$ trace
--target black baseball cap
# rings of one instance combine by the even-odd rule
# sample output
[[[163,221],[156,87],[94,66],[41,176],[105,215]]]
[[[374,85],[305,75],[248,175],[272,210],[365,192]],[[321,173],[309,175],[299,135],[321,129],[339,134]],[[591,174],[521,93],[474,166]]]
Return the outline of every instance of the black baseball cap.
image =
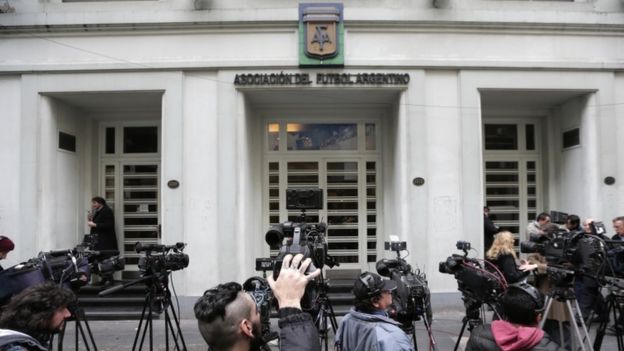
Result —
[[[369,272],[363,272],[359,277],[354,283],[353,292],[356,298],[363,299],[372,297],[378,295],[383,291],[391,291],[396,289],[397,285],[395,281],[391,280],[384,280],[377,274]]]

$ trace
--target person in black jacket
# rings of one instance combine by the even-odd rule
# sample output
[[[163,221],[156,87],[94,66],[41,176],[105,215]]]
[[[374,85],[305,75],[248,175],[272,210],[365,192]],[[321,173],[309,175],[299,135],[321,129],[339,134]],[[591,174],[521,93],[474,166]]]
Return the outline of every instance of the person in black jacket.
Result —
[[[53,282],[48,282],[32,286],[13,296],[8,304],[4,306],[0,315],[0,350],[27,350],[46,351],[50,335],[57,333],[61,330],[66,318],[70,317],[68,306],[75,301],[75,295],[69,290],[61,287]]]
[[[505,320],[496,320],[489,324],[476,327],[472,332],[465,349],[467,351],[498,351],[502,350],[511,351],[554,351],[565,350],[553,341],[538,325],[541,318],[541,314],[544,310],[544,295],[535,288],[526,283],[517,283],[509,286],[502,299],[502,307]]]
[[[90,228],[90,234],[97,234],[97,239],[93,250],[102,252],[96,257],[99,261],[118,254],[118,247],[115,229],[115,223],[113,211],[106,203],[105,199],[101,197],[93,197],[91,202],[92,210],[89,215],[88,221],[87,223]],[[102,280],[100,284],[105,285],[113,283],[113,272],[101,274]]]
[[[116,236],[114,215],[112,209],[107,205],[105,200],[101,197],[94,197],[91,201],[92,210],[89,216],[87,224],[90,228],[90,234],[97,234],[97,242],[94,249],[98,251],[105,250],[118,250],[117,238]]]
[[[500,228],[494,224],[490,217],[490,209],[486,206],[484,206],[484,252],[486,252],[491,246],[494,240],[494,235],[499,232]]]
[[[199,298],[194,307],[194,312],[198,322],[199,331],[211,350],[216,351],[234,350],[238,351],[257,350],[264,344],[261,333],[260,314],[253,298],[242,290],[242,286],[234,282],[229,282],[215,287],[204,292],[203,296]],[[304,274],[311,262],[310,258],[303,260],[303,255],[299,254],[295,256],[285,255],[277,281],[271,276],[267,279],[273,293],[279,304],[280,350],[289,351],[316,351],[321,349],[319,336],[310,315],[301,310],[300,301],[303,296],[307,283],[317,277],[320,273],[319,268],[309,274]]]
[[[505,278],[508,284],[516,283],[526,278],[527,275],[533,270],[537,268],[537,264],[532,264],[524,263],[518,267],[516,263],[517,256],[514,247],[514,238],[512,233],[508,231],[502,231],[495,235],[494,242],[486,254],[486,258],[492,262],[501,272]]]

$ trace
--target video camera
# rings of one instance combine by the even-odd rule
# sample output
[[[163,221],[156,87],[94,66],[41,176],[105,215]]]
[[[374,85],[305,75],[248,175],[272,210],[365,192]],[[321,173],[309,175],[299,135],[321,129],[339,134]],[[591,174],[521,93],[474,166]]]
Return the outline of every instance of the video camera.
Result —
[[[467,257],[468,252],[471,248],[471,243],[459,240],[456,244],[456,248],[463,251],[465,255],[453,254],[444,261],[439,263],[439,273],[453,274],[458,283],[458,289],[462,294],[466,306],[479,307],[483,304],[487,304],[491,306],[498,301],[499,298],[506,288],[502,274],[496,269],[490,270],[483,266],[488,262]]]
[[[322,189],[316,188],[304,188],[302,189],[286,189],[286,196],[287,201],[286,205],[287,209],[298,209],[303,212],[299,217],[298,222],[284,222],[270,227],[265,236],[265,240],[272,250],[280,249],[274,261],[273,268],[274,279],[277,279],[284,257],[288,254],[294,255],[299,254],[303,254],[304,258],[311,258],[312,262],[306,273],[314,271],[317,267],[321,268],[326,265],[331,268],[340,264],[329,255],[325,235],[327,227],[325,223],[312,224],[306,223],[305,209],[323,209],[323,196]]]
[[[98,241],[98,234],[85,234],[82,243],[76,246],[74,250],[75,255],[85,258],[89,261],[90,271],[93,274],[104,275],[123,270],[125,267],[125,259],[120,255],[118,250],[94,250]]]
[[[135,251],[138,253],[144,252],[144,256],[140,257],[138,265],[142,276],[146,276],[154,274],[160,274],[183,269],[187,267],[189,263],[189,256],[182,252],[187,244],[179,242],[173,245],[149,244],[145,245],[139,242],[135,243]]]
[[[379,260],[376,264],[376,269],[378,274],[389,278],[397,283],[397,288],[392,292],[393,296],[393,302],[390,312],[390,316],[402,324],[403,329],[409,332],[413,327],[412,321],[419,321],[422,317],[426,318],[426,323],[428,326],[432,319],[432,313],[430,301],[430,293],[425,273],[418,270],[414,271],[404,258],[400,257],[400,251],[406,250],[406,241],[398,241],[398,237],[391,236],[391,242],[385,242],[384,248],[388,251],[395,251],[397,256],[395,259],[385,259]]]
[[[520,249],[521,253],[538,253],[542,255],[550,262],[555,262],[563,260],[570,261],[574,253],[576,246],[572,239],[573,238],[567,230],[559,228],[555,232],[541,235],[541,234],[531,236],[529,241],[522,241],[520,244]]]

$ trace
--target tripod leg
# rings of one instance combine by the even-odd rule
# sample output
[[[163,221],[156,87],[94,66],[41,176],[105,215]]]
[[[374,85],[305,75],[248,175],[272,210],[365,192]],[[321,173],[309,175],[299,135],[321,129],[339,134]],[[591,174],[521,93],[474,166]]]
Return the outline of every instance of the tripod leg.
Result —
[[[178,317],[171,303],[169,303],[169,307],[171,308],[171,313],[173,317],[173,319],[176,325],[176,331],[182,344],[182,350],[186,350],[186,346],[185,342],[180,325],[180,322]],[[176,343],[176,347],[177,345],[177,339],[174,333],[174,339]],[[173,332],[173,326],[170,321],[170,325],[172,329],[172,334]]]
[[[412,322],[412,336],[413,340],[414,348],[415,351],[418,351],[418,348],[416,336],[416,331],[415,324],[416,323]]]
[[[577,319],[575,312],[572,308],[572,306],[570,302],[570,300],[566,300],[566,305],[570,314],[572,320],[572,324],[576,338],[580,343],[581,349],[582,351],[586,351],[585,344],[585,340],[586,340],[581,334],[581,332],[579,328],[578,323],[582,324],[583,328],[586,333],[586,329],[583,322],[581,317],[580,322]],[[593,351],[593,346],[589,345],[589,351]]]
[[[464,317],[462,327],[454,348],[454,351],[457,351],[462,337],[468,322],[468,321],[467,317]]]
[[[540,329],[543,329],[546,321],[546,317],[550,311],[551,307],[552,307],[553,299],[552,297],[548,296],[547,299],[546,304],[546,308],[543,314],[544,317],[540,323]]]
[[[146,297],[143,308],[138,327],[137,328],[137,333],[135,334],[135,338],[133,344],[132,350],[135,351],[141,330],[142,330],[143,323],[144,321],[148,303],[148,298],[150,297]],[[142,341],[141,344],[142,346]]]
[[[437,343],[433,335],[432,330],[431,323],[428,319],[425,313],[422,318],[427,332],[428,334],[429,342],[429,346],[430,350],[437,350]]]
[[[607,310],[607,316],[606,320],[602,320],[598,326],[593,346],[595,351],[600,351],[603,340],[606,330],[607,325],[609,320],[608,316],[612,311],[614,318],[616,318],[616,314],[614,297],[612,295],[608,295],[606,300]],[[621,350],[620,348],[617,349]]]
[[[82,318],[84,322],[85,326],[91,342],[91,344],[93,347],[94,351],[97,351],[97,347],[91,330],[90,326],[84,312],[84,310],[82,310],[81,313]],[[87,342],[85,339],[85,343]]]

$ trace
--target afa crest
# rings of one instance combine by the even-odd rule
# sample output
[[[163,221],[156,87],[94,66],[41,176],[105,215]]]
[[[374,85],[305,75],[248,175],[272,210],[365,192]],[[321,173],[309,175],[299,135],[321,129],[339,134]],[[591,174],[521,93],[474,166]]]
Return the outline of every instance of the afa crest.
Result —
[[[305,66],[316,67],[323,66],[327,67],[344,66],[343,43],[343,36],[344,30],[342,12],[343,8],[342,4],[333,4],[315,3],[313,4],[300,4],[299,8],[300,28],[300,66]]]

